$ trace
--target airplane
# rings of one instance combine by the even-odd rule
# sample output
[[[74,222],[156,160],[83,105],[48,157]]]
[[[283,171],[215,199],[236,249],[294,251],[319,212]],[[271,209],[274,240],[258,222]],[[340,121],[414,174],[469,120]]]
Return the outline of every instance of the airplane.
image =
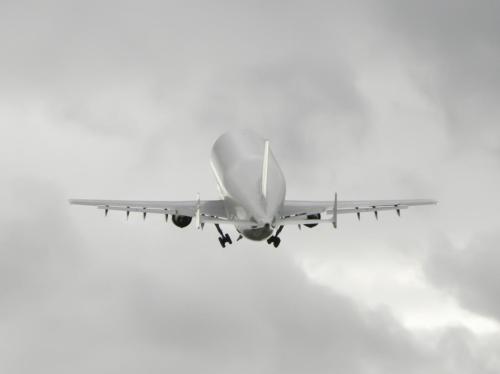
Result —
[[[250,130],[234,130],[221,135],[214,143],[211,154],[210,163],[221,198],[214,200],[200,200],[199,193],[196,200],[182,201],[145,201],[70,199],[70,204],[95,206],[107,215],[110,210],[126,212],[127,219],[131,211],[142,213],[144,220],[148,214],[162,214],[168,222],[169,214],[174,225],[181,228],[187,227],[194,220],[197,228],[202,230],[205,224],[214,224],[219,236],[219,242],[222,247],[233,243],[231,237],[221,229],[221,225],[233,225],[239,234],[237,240],[244,238],[254,241],[265,241],[277,248],[281,242],[280,234],[286,225],[302,225],[311,228],[319,224],[329,223],[338,228],[338,214],[356,214],[359,220],[362,213],[373,213],[378,220],[378,211],[393,210],[400,216],[402,210],[414,206],[437,204],[436,200],[426,199],[400,200],[338,200],[336,192],[331,201],[313,201],[289,200],[285,199],[286,189],[285,178],[270,148],[270,143]]]

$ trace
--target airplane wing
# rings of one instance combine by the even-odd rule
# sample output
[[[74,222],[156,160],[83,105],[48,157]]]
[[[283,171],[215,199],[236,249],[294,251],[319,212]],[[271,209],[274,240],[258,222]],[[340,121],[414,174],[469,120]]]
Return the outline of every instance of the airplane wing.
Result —
[[[200,223],[208,222],[211,223],[223,223],[228,220],[226,212],[222,200],[203,200],[181,201],[144,201],[122,200],[101,200],[79,199],[71,199],[69,204],[93,206],[104,210],[106,215],[110,210],[125,211],[128,217],[130,212],[137,212],[142,213],[145,218],[148,213],[168,215],[179,215],[191,217],[199,217]]]
[[[361,213],[373,212],[378,219],[378,211],[395,210],[399,216],[401,210],[414,206],[437,204],[437,201],[430,199],[422,199],[380,200],[343,200],[338,201],[335,194],[335,199],[331,201],[308,201],[286,200],[280,212],[280,218],[277,222],[278,225],[297,224],[305,224],[332,223],[336,224],[338,214],[345,214],[356,213],[359,220]],[[326,215],[331,215],[331,217],[323,217]]]

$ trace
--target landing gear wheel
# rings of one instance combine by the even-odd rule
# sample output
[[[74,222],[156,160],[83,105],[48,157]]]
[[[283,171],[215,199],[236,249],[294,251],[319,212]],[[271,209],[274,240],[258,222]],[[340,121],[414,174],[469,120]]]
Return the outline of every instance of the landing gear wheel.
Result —
[[[229,235],[229,234],[226,233],[224,237],[225,242],[230,243],[228,244],[232,244],[232,241]]]
[[[225,240],[223,237],[220,237],[218,238],[220,243],[223,248],[225,248],[226,241]]]
[[[272,244],[276,248],[280,245],[281,241],[282,240],[278,237],[276,236],[272,236],[267,239],[267,243],[271,245]]]

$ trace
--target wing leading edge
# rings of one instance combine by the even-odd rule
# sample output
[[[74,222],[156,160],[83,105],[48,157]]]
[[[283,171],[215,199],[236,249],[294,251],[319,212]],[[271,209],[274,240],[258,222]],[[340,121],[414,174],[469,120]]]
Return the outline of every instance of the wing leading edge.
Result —
[[[399,215],[401,210],[414,206],[431,205],[437,204],[437,201],[430,199],[416,199],[386,200],[351,200],[337,201],[335,197],[335,200],[329,201],[308,201],[286,200],[280,213],[280,218],[277,223],[278,225],[297,224],[334,223],[336,226],[336,215],[343,214],[356,213],[359,220],[361,213],[373,212],[378,219],[378,211],[395,210]],[[320,218],[324,214],[333,216],[330,218]],[[307,216],[316,215],[318,218],[307,217]]]
[[[228,220],[226,212],[222,200],[201,200],[179,201],[144,201],[122,200],[102,200],[80,199],[71,199],[69,204],[92,206],[105,210],[106,213],[111,210],[130,212],[139,212],[145,214],[150,213],[157,214],[180,215],[196,218],[198,215],[203,221],[218,222],[223,222]]]

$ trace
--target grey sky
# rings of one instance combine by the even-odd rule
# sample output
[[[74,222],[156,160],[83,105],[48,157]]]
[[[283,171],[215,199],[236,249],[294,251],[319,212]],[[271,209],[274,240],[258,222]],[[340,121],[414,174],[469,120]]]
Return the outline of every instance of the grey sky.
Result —
[[[116,372],[207,372],[478,373],[497,373],[500,369],[500,320],[497,271],[500,150],[499,8],[495,1],[464,2],[450,1],[366,1],[351,4],[339,2],[132,2],[3,2],[0,6],[0,185],[4,201],[0,224],[0,371],[9,373]],[[378,223],[371,217],[342,217],[338,231],[328,227],[305,230],[286,229],[280,250],[244,241],[224,250],[219,247],[214,228],[180,230],[158,217],[143,218],[111,213],[105,221],[97,210],[68,206],[68,197],[167,199],[216,198],[217,193],[208,163],[210,147],[223,130],[248,126],[271,140],[271,146],[284,171],[289,198],[328,199],[337,191],[340,198],[434,197],[440,200],[438,207],[404,211],[402,219],[382,213]]]

